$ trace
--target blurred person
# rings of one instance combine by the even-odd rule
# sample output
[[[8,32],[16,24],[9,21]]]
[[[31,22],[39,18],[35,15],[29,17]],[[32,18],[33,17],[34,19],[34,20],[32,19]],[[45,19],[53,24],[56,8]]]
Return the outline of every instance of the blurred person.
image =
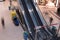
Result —
[[[26,31],[25,30],[23,34],[24,40],[28,40],[28,32]]]
[[[6,0],[2,0],[4,1]]]
[[[60,16],[60,7],[58,7],[57,10],[57,15]]]
[[[8,0],[10,1],[10,7],[12,4],[12,0]]]
[[[13,8],[10,13],[12,18],[15,16],[16,16],[16,12]]]
[[[3,16],[1,19],[2,27],[5,28],[4,26],[5,26],[4,20]]]
[[[57,9],[57,15],[60,16],[60,7],[58,8]]]
[[[18,8],[16,8],[16,12],[20,17],[20,13]]]
[[[57,37],[58,39],[57,32],[57,28],[54,26],[52,26],[53,38],[54,40],[58,40]]]
[[[19,9],[20,8],[16,8],[16,12],[19,17],[20,20],[22,24],[24,23],[22,17],[22,15]]]
[[[60,2],[57,7],[57,15],[60,16]]]
[[[9,10],[11,10],[12,2],[12,0],[9,0],[10,3]]]
[[[45,15],[48,15],[48,12],[45,12]]]
[[[57,29],[55,26],[52,26],[52,29],[53,35],[56,35]]]
[[[49,22],[50,20],[50,26],[53,20],[53,18],[51,16],[50,18]]]

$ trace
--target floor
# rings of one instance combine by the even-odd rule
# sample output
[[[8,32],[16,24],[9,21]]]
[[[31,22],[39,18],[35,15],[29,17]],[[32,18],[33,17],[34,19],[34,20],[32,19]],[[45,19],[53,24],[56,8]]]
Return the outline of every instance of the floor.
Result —
[[[9,4],[9,2],[7,1],[3,2],[0,2],[0,40],[23,40],[23,30],[21,26],[19,25],[20,26],[15,26],[12,21],[9,9],[8,10]],[[4,30],[1,24],[1,17],[3,17],[5,22],[5,28]]]

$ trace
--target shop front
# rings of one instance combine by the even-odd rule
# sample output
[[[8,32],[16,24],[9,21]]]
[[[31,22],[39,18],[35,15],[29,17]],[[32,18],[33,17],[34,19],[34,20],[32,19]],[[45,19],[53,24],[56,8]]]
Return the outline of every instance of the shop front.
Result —
[[[45,5],[51,3],[55,5],[55,7],[56,5],[57,7],[60,2],[59,0],[35,0],[33,1],[39,5]]]

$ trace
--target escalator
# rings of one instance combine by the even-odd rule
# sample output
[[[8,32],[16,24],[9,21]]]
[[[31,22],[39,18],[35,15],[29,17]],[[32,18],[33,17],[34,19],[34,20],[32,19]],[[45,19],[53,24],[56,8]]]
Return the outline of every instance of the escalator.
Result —
[[[31,8],[32,6],[34,13],[35,18],[36,17],[38,24],[38,26],[43,26],[43,24],[38,14],[38,12],[37,12],[35,7],[32,1],[33,0],[29,0],[30,5],[29,3],[30,6],[31,4]]]
[[[43,21],[41,20],[41,18],[40,18],[41,16],[39,17],[39,15],[38,12],[37,12],[32,0],[29,0],[30,1],[26,0],[26,3],[28,7],[28,9],[33,9],[33,13],[30,14],[33,14],[34,17],[35,17],[35,19],[37,22],[36,22],[37,23],[37,28],[38,26],[43,26]],[[43,29],[47,33],[48,37],[50,33]],[[41,14],[41,13],[40,14]],[[43,17],[42,17],[43,18]],[[33,18],[32,18],[33,19]],[[43,19],[44,20],[44,19]]]
[[[21,11],[24,11],[23,16],[24,16],[25,24],[27,27],[29,32],[29,28],[31,33],[31,34],[34,39],[35,35],[35,27],[43,26],[44,25],[43,22],[38,14],[38,12],[37,12],[32,0],[29,0],[27,4],[27,0],[20,0],[18,1],[22,4],[23,8],[22,7],[23,10]],[[44,33],[44,35],[47,34],[46,36],[51,34],[49,33],[44,29],[40,31],[44,31],[41,33]],[[31,10],[33,11],[30,11]],[[43,18],[43,17],[42,16],[42,18]]]
[[[31,12],[29,11],[31,16],[33,20],[36,24],[35,23],[36,26],[34,27],[43,26],[43,24],[40,17],[39,16],[35,8],[33,8],[32,4],[29,2],[31,1],[25,0],[25,2],[27,6],[28,10],[34,10]],[[43,32],[45,36],[49,36],[49,33],[45,30],[44,29],[40,31],[42,31],[42,34]],[[34,18],[35,18],[35,19],[34,20]]]
[[[27,6],[29,12],[34,23],[35,23],[35,27],[38,26],[43,26],[43,24],[37,13],[35,12],[31,3],[29,2],[31,1],[25,0],[25,2]],[[30,11],[31,10],[33,11]]]
[[[26,20],[24,21],[27,21],[26,24],[28,28],[29,26],[28,31],[30,29],[32,35],[34,36],[35,32],[34,27],[35,29],[35,26],[32,20],[27,7],[24,0],[21,0],[21,2],[23,6],[25,13],[23,15],[25,16]]]
[[[35,14],[37,18],[39,23],[41,21],[39,19],[41,19],[44,17],[42,15],[42,18],[41,17],[42,14],[40,13],[41,14],[40,17],[40,18],[39,17],[39,15],[35,6],[33,0],[29,0],[29,1],[31,4],[35,13]],[[52,30],[51,32],[49,28],[46,29],[50,32],[47,33],[51,34],[50,33],[52,34]],[[45,25],[48,25],[46,23],[45,21]],[[43,21],[42,22],[43,24]],[[47,31],[46,30],[46,32],[47,32]]]

